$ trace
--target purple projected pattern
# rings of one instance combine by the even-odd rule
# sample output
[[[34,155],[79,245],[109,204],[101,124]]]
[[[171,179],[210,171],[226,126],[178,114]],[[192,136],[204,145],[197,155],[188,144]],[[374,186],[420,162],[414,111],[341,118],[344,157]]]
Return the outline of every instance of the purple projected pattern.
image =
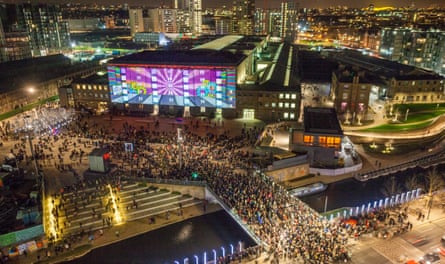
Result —
[[[174,95],[183,96],[183,88],[184,84],[183,81],[183,77],[180,71],[171,69],[163,68],[165,69],[160,69],[158,74],[157,75],[159,79],[157,80],[158,86],[158,91],[160,95]]]
[[[234,68],[222,69],[206,69],[186,68],[182,69],[174,68],[161,68],[127,67],[109,66],[108,71],[109,81],[111,89],[112,102],[121,103],[153,104],[168,105],[193,106],[199,106],[229,108],[235,108],[235,103],[236,74]]]

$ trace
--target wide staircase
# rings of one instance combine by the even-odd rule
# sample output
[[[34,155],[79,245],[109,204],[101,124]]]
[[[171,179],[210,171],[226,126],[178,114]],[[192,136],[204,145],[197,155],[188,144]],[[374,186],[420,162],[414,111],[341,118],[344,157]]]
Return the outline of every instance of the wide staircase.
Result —
[[[99,188],[86,188],[76,193],[72,192],[63,194],[63,206],[59,207],[60,199],[56,199],[54,205],[58,212],[54,222],[58,223],[59,234],[57,240],[74,235],[87,234],[92,231],[110,227],[113,225],[145,218],[149,221],[153,217],[162,213],[164,217],[171,213],[181,213],[182,209],[187,207],[201,204],[202,200],[193,197],[189,195],[184,195],[178,192],[173,192],[167,189],[161,189],[153,185],[150,186],[136,183],[123,183],[119,191],[106,186]]]

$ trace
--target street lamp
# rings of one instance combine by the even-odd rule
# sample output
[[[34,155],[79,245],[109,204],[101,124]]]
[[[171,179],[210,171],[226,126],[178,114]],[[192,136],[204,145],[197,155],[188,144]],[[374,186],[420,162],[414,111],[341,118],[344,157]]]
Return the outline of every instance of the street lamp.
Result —
[[[179,153],[178,159],[179,157],[179,166],[180,170],[182,168],[183,158],[183,153],[182,147],[184,140],[181,128],[177,128],[177,141]]]

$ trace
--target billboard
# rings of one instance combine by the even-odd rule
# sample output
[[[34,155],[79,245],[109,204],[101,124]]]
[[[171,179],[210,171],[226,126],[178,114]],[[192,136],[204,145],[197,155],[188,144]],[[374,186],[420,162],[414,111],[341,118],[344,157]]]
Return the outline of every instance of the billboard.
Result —
[[[161,67],[125,66],[110,65],[108,68],[108,77],[112,103],[175,105],[182,106],[199,107],[236,108],[236,67],[218,68],[213,68],[181,67],[183,68]]]

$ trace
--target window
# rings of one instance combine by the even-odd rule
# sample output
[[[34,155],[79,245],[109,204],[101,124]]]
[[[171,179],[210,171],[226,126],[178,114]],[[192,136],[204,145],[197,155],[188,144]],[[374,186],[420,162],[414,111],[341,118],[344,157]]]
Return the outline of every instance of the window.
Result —
[[[285,108],[289,108],[289,103],[285,102],[287,103],[284,104]]]
[[[291,108],[296,108],[296,104],[295,103],[291,103]]]
[[[327,141],[326,136],[319,136],[319,144],[321,145],[325,145]]]
[[[296,94],[292,94],[291,97],[291,99],[296,99]]]
[[[303,140],[304,143],[307,143],[312,144],[314,140],[314,137],[309,135],[304,135]]]
[[[274,102],[272,102],[271,105],[272,108],[275,108],[276,107],[276,103]]]
[[[281,102],[279,102],[279,108],[282,108],[283,107],[283,103]]]
[[[342,99],[345,100],[349,99],[348,98],[348,93],[346,92],[344,93],[343,94]]]
[[[283,99],[284,98],[284,94],[279,94],[279,99]]]
[[[285,98],[288,99],[290,99],[290,94],[285,94]]]
[[[288,119],[289,117],[289,113],[288,112],[284,112],[283,117],[284,119]]]

